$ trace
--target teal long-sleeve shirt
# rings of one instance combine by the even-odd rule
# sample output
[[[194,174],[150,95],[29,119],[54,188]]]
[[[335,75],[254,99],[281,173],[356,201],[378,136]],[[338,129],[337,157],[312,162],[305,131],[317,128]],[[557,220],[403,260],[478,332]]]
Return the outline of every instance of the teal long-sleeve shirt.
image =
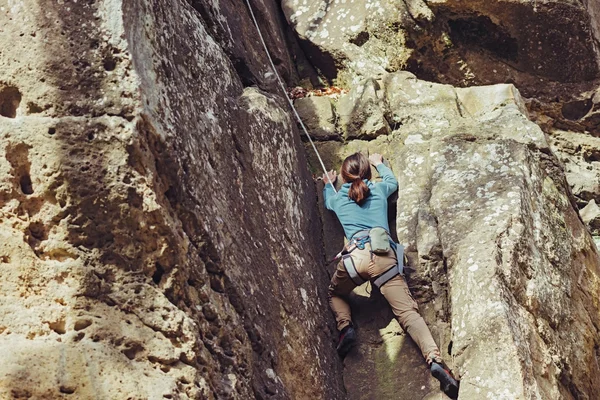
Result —
[[[324,202],[327,209],[335,212],[343,227],[346,238],[350,239],[356,232],[378,226],[383,227],[389,232],[389,226],[387,216],[388,205],[387,198],[398,189],[398,182],[390,168],[381,163],[376,168],[382,179],[382,182],[372,182],[365,179],[365,182],[370,189],[370,193],[361,206],[348,197],[348,194],[351,184],[345,182],[336,194],[331,184],[326,184],[323,190]]]

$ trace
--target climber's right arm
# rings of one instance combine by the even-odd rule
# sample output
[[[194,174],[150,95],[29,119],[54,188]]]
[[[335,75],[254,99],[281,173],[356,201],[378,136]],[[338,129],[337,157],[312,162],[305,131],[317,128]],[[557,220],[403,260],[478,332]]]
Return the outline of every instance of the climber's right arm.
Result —
[[[325,206],[328,210],[334,211],[333,205],[334,199],[336,193],[334,189],[334,185],[337,179],[337,173],[333,170],[326,173],[328,174],[323,174],[322,179],[325,185],[323,189],[323,195]]]
[[[381,163],[376,166],[378,172],[382,179],[382,182],[379,183],[383,189],[386,198],[398,189],[398,182],[391,169],[384,164]]]
[[[325,207],[329,210],[334,211],[334,199],[336,194],[331,183],[326,183],[323,189],[323,195]]]

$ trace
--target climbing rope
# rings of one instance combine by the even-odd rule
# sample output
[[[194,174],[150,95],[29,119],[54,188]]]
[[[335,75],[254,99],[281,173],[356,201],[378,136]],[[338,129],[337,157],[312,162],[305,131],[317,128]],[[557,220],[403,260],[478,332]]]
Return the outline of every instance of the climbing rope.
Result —
[[[257,30],[260,39],[272,68],[274,73],[285,96],[298,121],[299,122],[304,133],[309,140],[311,145],[315,152],[325,175],[328,175],[323,161],[313,141],[306,128],[293,103],[289,96],[285,85],[282,79],[278,73],[267,47],[257,21],[254,14],[253,9],[251,5],[249,0],[245,0],[249,9],[251,17]],[[335,193],[337,193],[335,187],[332,182],[331,185]]]

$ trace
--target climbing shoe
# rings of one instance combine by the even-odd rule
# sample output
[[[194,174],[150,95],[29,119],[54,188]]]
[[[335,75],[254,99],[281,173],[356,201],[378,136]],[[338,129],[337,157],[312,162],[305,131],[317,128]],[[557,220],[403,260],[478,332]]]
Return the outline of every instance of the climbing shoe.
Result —
[[[354,345],[356,341],[356,333],[352,325],[347,325],[340,333],[339,342],[337,347],[337,351],[340,357],[343,358],[345,357]]]
[[[433,361],[430,368],[432,376],[436,378],[440,383],[440,390],[444,392],[448,397],[454,400],[458,398],[459,383],[443,365],[435,361]]]

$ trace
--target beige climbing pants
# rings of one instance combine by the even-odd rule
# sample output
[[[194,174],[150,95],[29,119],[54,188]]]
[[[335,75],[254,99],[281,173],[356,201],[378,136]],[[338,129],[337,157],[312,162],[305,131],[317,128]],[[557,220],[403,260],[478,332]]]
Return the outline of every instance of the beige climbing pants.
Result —
[[[425,322],[419,313],[418,305],[412,296],[403,275],[397,275],[382,286],[379,290],[391,306],[393,312],[402,328],[407,332],[418,346],[428,362],[433,353],[439,356],[439,350]],[[337,327],[340,331],[351,322],[351,311],[348,302],[344,299],[356,286],[349,276],[342,262],[340,261],[332,278],[329,288],[329,303],[337,322]],[[358,273],[366,280],[376,277],[396,264],[396,256],[393,249],[386,255],[371,254],[369,242],[364,250],[356,249],[350,253]]]

